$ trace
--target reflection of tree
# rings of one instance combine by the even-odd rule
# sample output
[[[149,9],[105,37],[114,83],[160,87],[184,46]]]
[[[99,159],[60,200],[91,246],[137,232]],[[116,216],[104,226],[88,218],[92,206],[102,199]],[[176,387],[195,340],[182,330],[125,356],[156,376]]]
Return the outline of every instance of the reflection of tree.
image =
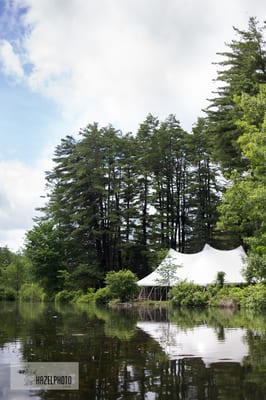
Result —
[[[115,337],[121,340],[128,340],[132,338],[136,333],[136,325],[137,319],[135,314],[131,311],[121,310],[111,309],[109,310],[105,308],[96,307],[95,312],[98,318],[105,320],[105,325],[104,330],[106,335],[110,337]]]
[[[221,325],[217,327],[216,326],[215,330],[217,334],[217,337],[219,341],[224,341],[225,339],[225,333],[224,326]]]
[[[216,398],[220,400],[239,399],[246,398],[244,394],[243,387],[243,368],[239,363],[235,362],[225,363],[227,362],[218,362],[212,364],[210,369],[212,377],[215,383],[215,390]]]
[[[168,315],[170,321],[176,324],[183,329],[192,328],[196,326],[206,324],[209,326],[216,328],[222,327],[227,328],[241,327],[261,332],[265,332],[266,322],[266,315],[256,313],[250,310],[231,310],[215,308],[205,309],[195,309],[182,307],[184,308],[169,308]]]
[[[20,302],[19,305],[19,313],[20,313],[23,320],[32,321],[40,318],[44,312],[45,310],[45,304],[42,302]]]
[[[244,364],[247,370],[247,381],[249,382],[249,386],[252,393],[252,388],[258,386],[262,388],[262,393],[266,394],[266,327],[264,327],[264,331],[259,333],[258,331],[249,330],[246,336],[246,340],[249,346],[249,356],[245,359]]]
[[[253,315],[253,327],[248,331],[246,338],[251,354],[245,359],[243,364],[228,362],[213,363],[207,367],[201,358],[185,358],[178,360],[169,360],[156,341],[144,332],[134,328],[138,313],[126,310],[93,309],[89,307],[64,306],[56,309],[51,305],[45,305],[44,309],[32,310],[13,304],[0,308],[0,338],[10,341],[20,340],[22,347],[23,356],[30,361],[78,361],[80,366],[80,391],[75,393],[67,392],[55,393],[51,391],[40,394],[43,399],[51,400],[57,398],[82,400],[89,399],[146,399],[149,392],[151,398],[166,399],[196,399],[200,400],[215,399],[232,399],[261,400],[265,398],[266,336],[266,317]],[[231,315],[218,311],[196,311],[183,309],[178,312],[169,310],[169,319],[181,329],[195,327],[200,324],[207,324],[213,327],[232,327],[247,326],[251,328],[252,314],[238,313]],[[164,335],[170,344],[175,338],[172,331],[166,329]],[[135,334],[131,336],[133,329]]]
[[[10,342],[18,340],[19,336],[22,334],[23,328],[22,322],[18,310],[18,304],[15,302],[2,302],[0,309],[0,346],[3,347],[6,342]]]
[[[161,302],[159,306],[141,306],[143,305],[138,306],[136,310],[138,316],[138,320],[145,321],[164,322],[168,321],[168,309],[167,305],[162,306]]]

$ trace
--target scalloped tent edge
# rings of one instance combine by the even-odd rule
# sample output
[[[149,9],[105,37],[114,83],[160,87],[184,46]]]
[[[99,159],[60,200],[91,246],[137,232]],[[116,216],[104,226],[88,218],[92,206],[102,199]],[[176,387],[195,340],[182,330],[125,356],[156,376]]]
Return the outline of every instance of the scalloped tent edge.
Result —
[[[246,283],[246,281],[243,275],[243,271],[246,267],[246,260],[247,256],[242,246],[229,250],[219,250],[214,248],[207,243],[200,252],[189,254],[181,253],[171,249],[158,267],[151,273],[137,282],[138,286],[147,290],[142,290],[141,298],[152,298],[151,293],[161,292],[161,296],[155,296],[156,298],[161,297],[165,297],[166,293],[163,295],[162,287],[167,292],[167,288],[172,287],[180,281],[185,280],[204,286],[214,283],[217,277],[217,273],[221,271],[225,272],[225,283],[236,284]],[[166,270],[169,265],[176,266],[176,270],[172,273],[167,286],[159,270]],[[149,291],[150,295],[146,295]]]

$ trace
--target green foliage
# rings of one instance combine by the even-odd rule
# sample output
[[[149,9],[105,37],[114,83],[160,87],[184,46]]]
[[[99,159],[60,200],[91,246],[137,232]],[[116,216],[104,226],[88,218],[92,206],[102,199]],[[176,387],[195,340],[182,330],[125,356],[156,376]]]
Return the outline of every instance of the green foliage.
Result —
[[[14,255],[8,248],[9,247],[0,247],[0,270],[1,270],[6,267],[13,261]]]
[[[253,252],[250,252],[248,259],[248,263],[247,267],[244,272],[246,278],[249,283],[254,282],[260,282],[266,280],[266,255]]]
[[[68,303],[72,301],[74,297],[73,293],[65,289],[63,290],[58,292],[55,296],[55,302],[58,303]]]
[[[211,151],[211,141],[207,121],[200,117],[193,128],[193,135],[190,135],[189,150],[188,156],[191,163],[191,173],[189,189],[190,202],[189,200],[190,210],[188,215],[191,234],[187,236],[186,242],[187,242],[186,248],[190,252],[196,252],[201,250],[207,242],[214,247],[226,248],[226,244],[222,235],[214,230],[218,219],[218,213],[217,208],[221,201],[221,196],[224,189],[221,183],[221,172],[219,167],[212,162],[213,155]]]
[[[102,275],[100,271],[96,268],[94,264],[88,264],[90,265],[83,264],[79,264],[72,272],[72,273],[68,275],[68,279],[66,281],[66,286],[73,290],[77,290],[80,289],[84,291],[89,287],[96,286],[98,286],[100,282],[102,279]]]
[[[37,283],[27,283],[23,284],[19,292],[19,298],[21,301],[34,302],[41,302],[45,300],[46,296],[46,295],[43,288]]]
[[[109,303],[109,302],[113,297],[110,291],[109,287],[105,287],[97,290],[94,296],[95,300],[95,303],[98,305],[104,305]]]
[[[11,287],[8,287],[0,286],[0,300],[5,300],[12,301],[17,299],[18,294],[16,290]]]
[[[87,293],[82,294],[76,298],[76,303],[90,303],[94,301],[95,299],[95,289],[93,288],[89,288],[87,291]]]
[[[219,189],[216,180],[218,168],[211,164],[205,123],[199,124],[191,135],[185,132],[174,115],[170,115],[162,122],[149,114],[141,125],[136,135],[123,135],[111,126],[99,127],[96,123],[90,124],[80,132],[80,139],[76,141],[70,135],[63,139],[55,151],[53,170],[47,172],[47,204],[41,209],[43,216],[36,220],[35,226],[27,233],[26,252],[33,265],[34,276],[51,296],[62,289],[75,290],[101,286],[106,273],[115,269],[128,269],[141,276],[148,274],[154,265],[157,251],[161,248],[197,251],[199,238],[204,241],[211,238],[216,219],[215,206],[220,198]]]
[[[256,18],[251,17],[249,20],[249,25],[247,30],[234,29],[237,36],[231,43],[227,44],[228,50],[217,55],[224,57],[222,61],[217,63],[219,67],[216,80],[219,82],[219,88],[216,97],[210,100],[210,105],[206,111],[208,119],[208,126],[209,134],[213,142],[213,154],[216,160],[220,161],[225,171],[232,172],[233,168],[241,172],[248,164],[247,160],[242,156],[239,144],[238,139],[243,133],[242,127],[237,122],[242,113],[241,108],[235,102],[235,97],[240,96],[245,93],[251,96],[256,96],[259,90],[259,83],[266,83],[266,72],[265,68],[266,54],[266,49],[264,37],[265,22],[261,28]]]
[[[210,306],[231,307],[239,307],[240,305],[241,300],[244,295],[244,289],[242,288],[227,285],[220,288],[216,286],[216,288],[208,287],[208,291],[210,294],[209,304]]]
[[[56,294],[55,297],[55,302],[58,303],[68,303],[78,301],[76,300],[85,294],[81,291],[83,290],[74,291],[70,291],[65,289]]]
[[[158,267],[156,271],[159,275],[160,277],[158,280],[158,285],[170,287],[176,279],[176,272],[177,268],[182,267],[177,265],[172,264],[172,260],[170,255],[167,255],[164,260],[163,264]]]
[[[218,271],[217,274],[216,281],[216,285],[220,288],[222,288],[224,286],[225,274],[226,276],[225,272],[221,271]]]
[[[203,306],[226,307],[231,307],[235,308],[240,307],[245,309],[250,308],[258,310],[266,309],[266,285],[262,284],[250,285],[246,287],[224,286],[220,288],[216,286],[209,286],[208,288],[204,288],[185,281],[184,280],[170,290],[169,295],[171,303],[175,306]]]
[[[259,310],[265,310],[266,308],[266,285],[264,284],[258,284],[254,286],[251,285],[246,288],[245,287],[244,295],[241,300],[240,303],[241,307],[254,309]]]
[[[117,272],[113,271],[108,272],[105,279],[106,287],[109,288],[111,294],[113,298],[119,298],[123,302],[133,300],[137,296],[139,292],[139,288],[137,284],[137,277],[132,271],[128,270],[121,270]]]
[[[206,306],[208,303],[209,297],[208,293],[203,286],[196,285],[191,282],[183,281],[176,285],[170,290],[169,294],[169,298],[171,302],[174,306],[199,306],[197,307]]]
[[[266,248],[265,244],[266,234],[266,211],[265,207],[266,195],[266,180],[265,176],[266,156],[266,84],[260,86],[259,93],[255,96],[250,96],[245,94],[235,99],[243,113],[242,118],[237,121],[243,132],[242,136],[238,140],[243,156],[249,163],[249,169],[243,174],[235,171],[231,176],[231,185],[226,191],[222,204],[219,208],[220,214],[220,219],[218,225],[218,229],[230,229],[238,235],[250,249],[250,255],[246,272],[246,276],[250,282],[252,280],[259,281],[265,278],[265,252]]]
[[[152,270],[154,270],[158,267],[167,255],[169,251],[169,249],[168,248],[164,248],[159,250],[154,253],[153,252],[152,263]]]
[[[32,280],[32,266],[29,260],[25,255],[21,254],[15,254],[5,247],[6,248],[0,248],[0,295],[1,299],[13,300],[18,298],[18,294],[20,289],[23,284]]]
[[[41,283],[41,284],[49,296],[54,294],[59,289],[58,274],[62,261],[63,257],[61,250],[62,243],[60,243],[58,235],[58,230],[52,222],[39,221],[33,228],[33,229],[27,232],[26,245],[26,254],[31,261],[33,266],[33,272],[35,280]]]
[[[25,269],[23,264],[18,261],[16,262],[14,261],[2,270],[2,277],[1,281],[4,282],[5,286],[12,288],[16,293],[18,293],[21,286],[25,281],[26,273]]]

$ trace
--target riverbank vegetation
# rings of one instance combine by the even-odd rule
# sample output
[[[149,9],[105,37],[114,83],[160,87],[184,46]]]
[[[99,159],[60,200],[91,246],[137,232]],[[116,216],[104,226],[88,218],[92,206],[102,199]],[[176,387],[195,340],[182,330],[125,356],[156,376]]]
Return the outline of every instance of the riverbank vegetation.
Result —
[[[27,232],[25,245],[20,254],[14,254],[6,248],[0,248],[0,299],[36,298],[40,300],[73,301],[89,301],[93,298],[100,303],[116,298],[126,302],[136,295],[132,288],[124,286],[124,294],[116,292],[112,274],[122,271],[127,271],[140,279],[152,271],[161,260],[161,255],[170,248],[189,253],[200,251],[206,242],[219,249],[230,249],[242,244],[248,255],[248,267],[245,273],[248,283],[257,283],[256,290],[251,286],[244,288],[210,288],[206,290],[192,287],[189,283],[180,283],[179,290],[184,293],[182,298],[175,287],[171,292],[171,301],[177,305],[184,303],[198,305],[215,304],[230,298],[241,306],[264,304],[266,271],[266,65],[265,24],[261,25],[255,18],[250,18],[247,30],[234,29],[235,37],[228,45],[228,51],[218,54],[221,59],[217,64],[217,76],[218,88],[205,111],[205,116],[198,119],[189,133],[184,130],[176,116],[171,114],[163,121],[150,114],[139,126],[138,132],[124,133],[110,125],[101,128],[97,123],[91,123],[79,132],[79,138],[67,135],[56,148],[53,160],[55,166],[46,174],[47,188],[47,202],[36,219],[33,228]],[[116,287],[120,290],[123,286],[122,279]]]
[[[181,282],[171,289],[169,293],[169,298],[170,302],[173,306],[204,307],[210,307],[233,308],[257,309],[258,310],[266,308],[266,284],[261,283],[254,285],[250,285],[239,287],[232,285],[227,285],[220,287],[217,285],[210,285],[206,287],[201,286],[188,282]]]
[[[160,303],[166,306],[199,308],[214,307],[239,309],[240,308],[261,310],[266,308],[266,283],[262,283],[238,286],[224,284],[221,286],[218,281],[214,285],[203,286],[197,285],[191,282],[183,281],[171,288],[168,294],[168,300]],[[142,304],[151,305],[158,305],[161,301],[151,301],[147,299],[146,301],[138,300],[137,296],[139,289],[136,276],[134,277],[131,271],[121,271],[117,272],[113,272],[108,276],[112,276],[112,281],[106,278],[106,286],[95,291],[90,288],[86,295],[80,291],[67,292],[65,291],[59,292],[56,297],[56,301],[61,302],[86,303],[91,303],[95,302],[98,305],[117,305],[123,307],[127,307],[138,306]]]

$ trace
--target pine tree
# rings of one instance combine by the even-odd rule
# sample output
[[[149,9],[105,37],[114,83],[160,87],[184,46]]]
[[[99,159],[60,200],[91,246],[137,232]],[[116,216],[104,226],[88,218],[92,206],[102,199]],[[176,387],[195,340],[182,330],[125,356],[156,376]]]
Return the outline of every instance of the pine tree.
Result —
[[[185,246],[185,226],[186,198],[185,194],[186,188],[187,176],[186,141],[188,134],[183,131],[179,122],[174,115],[170,115],[165,121],[161,123],[153,138],[153,157],[151,161],[152,172],[154,177],[153,184],[153,199],[152,204],[156,210],[154,218],[154,231],[158,230],[160,246],[167,248],[173,248],[184,252]]]
[[[206,111],[207,115],[209,135],[212,136],[215,159],[221,163],[225,171],[231,171],[235,168],[239,170],[245,168],[248,161],[241,158],[241,150],[238,142],[238,138],[242,133],[241,128],[236,125],[236,121],[241,117],[241,111],[234,102],[234,97],[243,93],[251,95],[256,95],[259,90],[259,84],[266,82],[266,54],[265,41],[263,35],[266,25],[260,27],[256,18],[251,17],[249,21],[248,31],[233,28],[239,38],[226,45],[230,50],[217,54],[224,58],[224,60],[216,64],[220,67],[216,81],[222,84],[215,93],[216,97],[210,100],[210,104]]]
[[[219,166],[211,161],[211,147],[208,135],[206,120],[202,118],[199,118],[196,125],[193,127],[193,131],[189,138],[190,182],[188,190],[189,192],[189,216],[190,236],[188,239],[188,251],[193,252],[200,251],[207,242],[217,248],[222,247],[221,238],[217,238],[217,232],[215,232],[216,223],[218,219],[218,213],[217,208],[220,203],[223,189],[223,179]]]

